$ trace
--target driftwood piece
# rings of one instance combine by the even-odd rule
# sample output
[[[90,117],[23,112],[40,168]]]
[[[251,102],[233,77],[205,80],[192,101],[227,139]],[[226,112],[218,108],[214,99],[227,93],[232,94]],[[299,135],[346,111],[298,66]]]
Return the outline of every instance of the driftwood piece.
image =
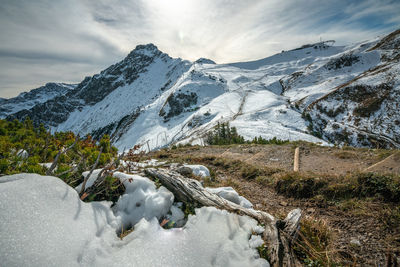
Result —
[[[264,238],[270,253],[270,257],[269,261],[272,266],[296,266],[300,265],[296,259],[291,248],[292,242],[296,239],[301,215],[301,209],[292,210],[288,215],[286,219],[282,221],[277,219],[269,213],[262,211],[252,209],[248,209],[222,198],[215,194],[208,191],[196,180],[184,177],[177,172],[165,169],[145,168],[145,174],[151,177],[158,179],[162,185],[172,192],[177,200],[187,203],[194,204],[198,206],[210,206],[236,213],[242,215],[246,215],[255,219],[259,222],[265,225]]]

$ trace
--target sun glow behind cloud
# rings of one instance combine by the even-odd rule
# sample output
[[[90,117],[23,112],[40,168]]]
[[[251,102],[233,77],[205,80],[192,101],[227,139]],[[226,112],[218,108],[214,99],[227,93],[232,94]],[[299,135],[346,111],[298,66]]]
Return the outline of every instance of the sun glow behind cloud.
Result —
[[[297,47],[303,44],[318,41],[320,37],[327,39],[334,39],[340,44],[363,41],[395,29],[400,26],[400,2],[388,0],[346,0],[330,1],[308,0],[131,0],[35,0],[16,0],[12,1],[0,0],[0,81],[0,96],[7,97],[14,96],[21,91],[37,87],[49,81],[79,82],[87,75],[91,75],[120,60],[138,44],[153,43],[171,56],[194,60],[200,57],[206,57],[220,63],[251,60],[268,56],[281,51]]]

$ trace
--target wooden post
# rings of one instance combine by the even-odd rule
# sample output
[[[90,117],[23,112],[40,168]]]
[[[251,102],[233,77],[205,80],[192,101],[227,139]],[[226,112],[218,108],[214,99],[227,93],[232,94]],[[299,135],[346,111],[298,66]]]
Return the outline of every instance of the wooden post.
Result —
[[[149,140],[146,141],[148,149],[148,154],[150,151]]]
[[[294,157],[294,166],[293,170],[294,172],[298,172],[299,170],[299,147],[296,147]]]

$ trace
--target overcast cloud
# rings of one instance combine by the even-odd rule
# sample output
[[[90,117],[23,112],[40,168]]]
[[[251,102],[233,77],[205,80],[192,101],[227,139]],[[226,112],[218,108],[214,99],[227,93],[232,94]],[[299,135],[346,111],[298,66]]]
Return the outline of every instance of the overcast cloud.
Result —
[[[154,43],[161,50],[173,56],[193,60],[203,56],[220,63],[252,60],[262,58],[278,52],[323,39],[334,39],[339,44],[347,44],[373,38],[379,35],[385,34],[400,27],[400,1],[389,1],[367,0],[363,1],[345,0],[328,1],[314,0],[141,0],[0,0],[0,97],[12,97],[24,91],[39,87],[47,82],[65,82],[78,83],[86,76],[94,74],[124,58],[137,44]]]

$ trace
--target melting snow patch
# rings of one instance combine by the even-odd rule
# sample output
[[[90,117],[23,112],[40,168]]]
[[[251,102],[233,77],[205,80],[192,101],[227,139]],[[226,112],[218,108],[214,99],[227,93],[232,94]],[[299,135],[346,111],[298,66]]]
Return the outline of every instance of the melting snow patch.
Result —
[[[249,241],[249,244],[251,248],[256,248],[264,244],[264,242],[261,237],[262,236],[256,235],[252,235]]]
[[[121,217],[124,229],[133,226],[140,221],[140,219],[144,218],[148,220],[155,218],[159,219],[163,216],[167,215],[173,203],[174,199],[173,194],[164,187],[157,188],[153,182],[147,178],[136,175],[130,175],[119,172],[115,172],[113,176],[120,179],[123,183],[126,189],[125,194],[121,196],[115,206],[116,214]]]
[[[18,150],[18,152],[16,153],[17,157],[19,157],[23,159],[27,159],[29,155],[27,151],[23,149],[22,149]]]
[[[86,186],[85,184],[85,189],[91,187],[96,180],[98,176],[98,175],[102,169],[95,169],[90,176],[87,181]],[[75,190],[78,192],[80,192],[82,185],[82,183],[75,187]],[[87,175],[88,175],[90,171],[86,171],[82,173],[82,175],[85,179]]]
[[[196,215],[190,215],[185,227],[166,230],[160,227],[158,217],[171,210],[170,219],[180,220],[184,217],[178,203],[173,205],[173,195],[165,188],[156,188],[153,182],[144,177],[114,173],[125,185],[126,191],[113,208],[114,214],[110,208],[111,202],[97,202],[85,203],[80,200],[76,191],[58,178],[33,174],[21,174],[1,177],[0,186],[0,257],[4,266],[178,266],[269,266],[267,261],[260,258],[255,248],[262,242],[261,237],[251,235],[260,228],[254,219],[209,207],[196,209]],[[121,228],[121,223],[135,223],[134,231],[121,240],[115,234]],[[140,206],[135,205],[139,202]]]
[[[138,168],[153,167],[160,166],[166,163],[166,162],[159,161],[155,159],[149,159],[151,160],[146,160],[142,162],[127,161],[121,160],[120,163],[123,167],[129,167],[131,171],[136,171],[140,169]]]
[[[184,166],[189,168],[192,169],[193,174],[197,176],[204,177],[208,177],[210,176],[210,172],[209,172],[208,168],[202,165],[190,165],[184,164]]]
[[[39,165],[44,167],[48,169],[51,167],[52,163],[53,162],[50,162],[46,163],[38,163]]]
[[[241,196],[231,187],[222,187],[218,188],[205,188],[210,192],[216,194],[221,197],[227,200],[237,204],[245,208],[252,208],[253,206],[251,202],[245,198]]]

